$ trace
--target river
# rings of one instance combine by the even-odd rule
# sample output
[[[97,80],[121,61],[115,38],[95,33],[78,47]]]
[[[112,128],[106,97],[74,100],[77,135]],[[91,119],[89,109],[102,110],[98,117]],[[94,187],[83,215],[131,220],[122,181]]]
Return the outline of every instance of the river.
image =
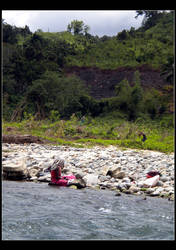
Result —
[[[86,188],[79,190],[69,188],[48,186],[48,183],[21,182],[12,181],[2,181],[2,240],[174,240],[174,202],[160,198],[148,197],[145,201],[142,196],[129,195],[125,194],[120,196],[115,196],[115,191],[103,190],[95,190]]]

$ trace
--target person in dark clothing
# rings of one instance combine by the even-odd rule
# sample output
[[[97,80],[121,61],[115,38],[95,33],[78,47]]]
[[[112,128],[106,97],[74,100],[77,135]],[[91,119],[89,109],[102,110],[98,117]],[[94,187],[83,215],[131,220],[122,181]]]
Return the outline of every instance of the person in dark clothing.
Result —
[[[142,132],[139,132],[139,136],[143,136],[142,140],[144,143],[147,139],[146,135]]]

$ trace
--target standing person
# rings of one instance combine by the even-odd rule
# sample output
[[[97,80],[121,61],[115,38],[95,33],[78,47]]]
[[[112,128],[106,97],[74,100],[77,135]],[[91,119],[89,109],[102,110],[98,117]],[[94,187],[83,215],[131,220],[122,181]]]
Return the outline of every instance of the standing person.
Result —
[[[61,175],[61,171],[64,167],[65,165],[65,161],[63,159],[57,158],[53,163],[51,167],[48,169],[50,169],[51,177],[51,182],[48,184],[51,185],[65,186],[69,186],[74,185],[78,187],[78,188],[82,188],[85,187],[85,183],[82,181],[84,180],[80,181],[76,180],[76,177],[74,175],[64,176]]]
[[[139,132],[139,136],[143,136],[142,140],[144,143],[147,139],[146,135],[142,132]]]

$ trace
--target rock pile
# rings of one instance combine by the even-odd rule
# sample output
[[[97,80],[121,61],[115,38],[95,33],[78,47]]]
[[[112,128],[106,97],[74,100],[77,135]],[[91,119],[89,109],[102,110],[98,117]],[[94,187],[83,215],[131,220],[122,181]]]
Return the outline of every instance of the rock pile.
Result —
[[[88,187],[116,190],[120,196],[120,192],[131,194],[144,194],[152,196],[169,197],[167,198],[174,199],[174,154],[166,154],[158,152],[143,150],[134,150],[132,149],[122,150],[112,146],[108,147],[79,148],[75,148],[64,146],[41,145],[33,143],[29,144],[11,144],[3,143],[2,148],[3,153],[2,156],[3,175],[4,179],[15,179],[13,180],[25,179],[29,181],[35,181],[50,182],[50,173],[46,170],[53,162],[55,158],[58,156],[66,160],[66,166],[62,172],[63,175],[73,174],[78,177],[82,177]],[[146,173],[153,170],[158,170],[162,175],[157,181],[156,185],[152,186],[146,186]]]

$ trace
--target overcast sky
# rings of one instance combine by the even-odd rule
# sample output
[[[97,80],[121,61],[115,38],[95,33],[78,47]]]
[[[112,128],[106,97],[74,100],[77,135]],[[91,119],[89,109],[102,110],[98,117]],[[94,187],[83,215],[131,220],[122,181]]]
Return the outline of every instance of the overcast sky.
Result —
[[[22,11],[11,10],[7,11],[2,11],[2,17],[6,23],[20,27],[24,27],[25,25],[29,26],[30,30],[34,32],[38,29],[42,29],[43,31],[58,32],[67,30],[67,25],[73,20],[82,20],[85,24],[90,26],[89,34],[96,35],[100,37],[104,35],[112,36],[125,29],[129,30],[132,27],[138,28],[141,24],[143,17],[139,16],[136,20],[135,18],[136,14],[135,10],[133,11],[127,10],[129,11],[115,10],[117,11],[111,10],[113,11],[107,10],[102,11],[95,10],[97,11],[89,10],[91,11],[85,10],[81,11],[81,10],[77,11],[73,10],[57,11],[56,10],[50,11],[26,11],[28,10]]]

